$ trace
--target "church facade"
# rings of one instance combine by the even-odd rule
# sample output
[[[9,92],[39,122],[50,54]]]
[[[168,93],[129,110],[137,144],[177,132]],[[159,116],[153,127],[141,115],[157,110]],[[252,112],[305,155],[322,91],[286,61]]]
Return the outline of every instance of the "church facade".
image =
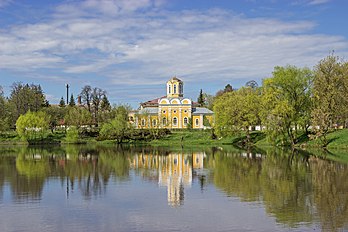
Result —
[[[194,102],[190,99],[184,97],[184,85],[182,81],[176,77],[172,77],[166,84],[166,96],[154,99],[140,104],[139,110],[135,111],[131,116],[131,120],[136,128],[140,129],[144,128],[158,128],[181,129],[190,127],[194,129],[203,129],[212,127],[213,123],[214,115],[213,111],[203,107],[199,107],[198,103]]]

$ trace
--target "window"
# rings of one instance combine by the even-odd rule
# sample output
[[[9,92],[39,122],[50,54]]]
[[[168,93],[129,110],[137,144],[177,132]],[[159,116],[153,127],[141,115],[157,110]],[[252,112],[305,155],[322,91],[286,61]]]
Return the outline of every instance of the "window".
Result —
[[[176,94],[176,85],[174,85],[174,94]]]
[[[184,110],[185,113],[187,113],[187,110]]]
[[[169,95],[171,92],[171,85],[169,85]]]
[[[186,126],[188,123],[188,118],[186,117],[184,117],[184,125]]]
[[[177,126],[177,117],[174,117],[173,120],[173,125],[176,126]]]
[[[174,110],[173,113],[176,113],[178,111]]]
[[[141,125],[144,126],[145,126],[145,119],[142,119],[141,121]]]
[[[167,113],[165,112],[167,111],[163,110],[163,114]]]
[[[166,123],[166,119],[167,118],[163,117],[162,122],[163,125],[166,125],[167,121]]]
[[[199,126],[199,119],[196,119],[195,122],[196,126]]]
[[[155,126],[156,128],[157,122],[157,120],[155,119],[153,119],[152,123],[154,128]]]

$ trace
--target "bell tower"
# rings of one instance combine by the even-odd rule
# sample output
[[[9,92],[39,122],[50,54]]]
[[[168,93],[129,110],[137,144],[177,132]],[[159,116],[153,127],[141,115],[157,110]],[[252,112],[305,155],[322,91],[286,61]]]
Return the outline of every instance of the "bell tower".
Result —
[[[183,82],[179,79],[176,77],[172,77],[167,83],[167,98],[170,98],[183,97]]]

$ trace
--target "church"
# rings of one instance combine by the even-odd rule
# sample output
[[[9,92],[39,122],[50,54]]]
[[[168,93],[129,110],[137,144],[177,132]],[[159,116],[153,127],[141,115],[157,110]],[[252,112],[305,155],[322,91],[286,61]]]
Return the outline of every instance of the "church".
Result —
[[[214,115],[213,111],[203,107],[199,107],[198,103],[194,102],[190,99],[184,97],[184,85],[182,81],[176,77],[172,77],[166,84],[166,96],[154,99],[140,104],[139,110],[132,112],[131,121],[137,129],[154,128],[181,129],[190,127],[194,129],[202,129],[211,128],[213,125]]]

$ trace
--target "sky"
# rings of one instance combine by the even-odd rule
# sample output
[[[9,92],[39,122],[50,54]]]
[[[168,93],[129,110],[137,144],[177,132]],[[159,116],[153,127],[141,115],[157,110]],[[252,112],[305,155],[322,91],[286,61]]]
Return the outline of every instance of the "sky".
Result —
[[[271,76],[275,66],[293,65],[312,68],[322,59],[332,53],[346,60],[348,56],[348,31],[346,23],[348,19],[348,1],[344,0],[162,0],[70,0],[55,1],[39,0],[0,0],[0,84],[3,88],[6,96],[10,95],[11,85],[15,82],[40,84],[51,104],[57,104],[61,98],[66,96],[66,82],[70,85],[70,91],[76,98],[85,84],[105,90],[112,104],[130,104],[134,109],[141,102],[164,96],[166,81],[175,76],[184,81],[184,96],[197,100],[200,89],[209,94],[214,94],[228,84],[238,89],[251,79],[261,84],[263,79]]]

